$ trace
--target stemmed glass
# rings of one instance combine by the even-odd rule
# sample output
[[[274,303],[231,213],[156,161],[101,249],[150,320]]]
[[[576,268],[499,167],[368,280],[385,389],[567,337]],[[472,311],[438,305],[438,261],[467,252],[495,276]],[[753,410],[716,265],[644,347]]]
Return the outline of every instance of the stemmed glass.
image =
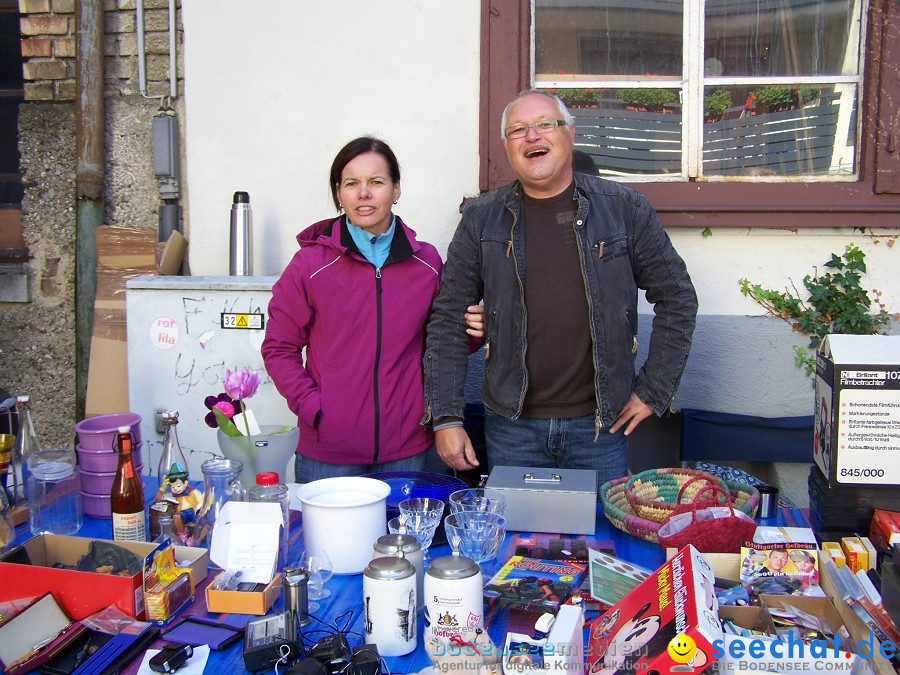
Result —
[[[334,573],[332,563],[326,551],[322,549],[313,549],[302,552],[298,565],[308,571],[308,589],[309,611],[313,612],[318,610],[320,606],[315,600],[322,600],[331,596],[331,591],[323,587]]]
[[[428,551],[444,511],[445,504],[442,500],[434,498],[412,498],[401,501],[398,505],[401,514],[399,518],[401,527],[405,526],[406,532],[416,538],[421,547],[424,561],[429,560]]]

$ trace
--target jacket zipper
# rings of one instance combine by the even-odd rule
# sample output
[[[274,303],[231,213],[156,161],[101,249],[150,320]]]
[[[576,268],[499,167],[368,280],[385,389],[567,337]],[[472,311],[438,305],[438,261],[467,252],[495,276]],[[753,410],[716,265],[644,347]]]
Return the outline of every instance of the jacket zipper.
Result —
[[[373,374],[374,432],[374,447],[373,464],[378,462],[380,446],[380,414],[379,391],[379,371],[382,342],[382,298],[381,269],[376,267],[375,274],[376,322],[376,335],[375,356]]]
[[[599,371],[599,367],[596,356],[596,339],[594,325],[593,306],[591,300],[588,281],[585,271],[583,262],[584,258],[584,252],[578,230],[579,226],[583,225],[584,220],[578,217],[576,212],[576,219],[573,224],[574,233],[579,253],[579,265],[583,280],[584,288],[589,311],[589,325],[592,342],[592,347],[591,351],[595,372],[594,388],[596,403],[594,426],[595,430],[594,443],[598,440],[600,431],[603,427],[600,411],[600,396],[596,381]],[[601,242],[598,253],[598,257],[602,257],[603,251],[603,244],[606,242]]]
[[[518,419],[521,415],[528,386],[528,375],[526,363],[526,355],[528,346],[527,339],[527,311],[524,294],[524,286],[522,282],[518,268],[518,262],[515,254],[514,241],[514,235],[518,217],[518,214],[509,208],[513,218],[510,234],[510,241],[508,246],[507,253],[512,252],[512,256],[516,278],[518,283],[520,294],[520,300],[524,318],[523,331],[523,341],[524,349],[522,350],[521,365],[523,373],[524,384],[522,388],[516,413],[511,417],[514,420]]]

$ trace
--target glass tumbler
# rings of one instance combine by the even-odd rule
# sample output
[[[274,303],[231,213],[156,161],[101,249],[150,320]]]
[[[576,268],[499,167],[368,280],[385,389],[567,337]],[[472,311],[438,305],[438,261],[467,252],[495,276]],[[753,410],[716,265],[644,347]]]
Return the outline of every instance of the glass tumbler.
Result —
[[[35,535],[46,533],[62,535],[72,535],[78,532],[82,523],[82,508],[81,497],[74,453],[64,449],[50,449],[37,452],[28,458],[28,497],[31,532]]]

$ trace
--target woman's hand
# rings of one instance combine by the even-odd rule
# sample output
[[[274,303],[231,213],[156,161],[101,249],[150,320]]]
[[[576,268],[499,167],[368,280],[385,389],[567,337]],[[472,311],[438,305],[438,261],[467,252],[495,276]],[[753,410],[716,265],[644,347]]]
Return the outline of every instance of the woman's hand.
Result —
[[[467,326],[466,332],[471,336],[477,338],[484,338],[484,322],[483,318],[484,310],[484,305],[469,305],[464,316]]]

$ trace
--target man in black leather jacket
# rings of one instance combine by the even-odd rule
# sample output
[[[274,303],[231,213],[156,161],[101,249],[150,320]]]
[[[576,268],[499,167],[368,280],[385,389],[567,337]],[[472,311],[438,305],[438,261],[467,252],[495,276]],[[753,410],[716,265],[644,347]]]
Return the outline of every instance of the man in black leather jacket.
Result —
[[[574,121],[560,98],[532,89],[519,95],[505,109],[501,126],[507,157],[519,180],[482,196],[467,205],[452,241],[428,327],[424,360],[426,409],[424,421],[434,424],[437,452],[448,466],[465,471],[479,464],[462,423],[469,337],[459,317],[483,300],[486,344],[483,394],[489,466],[502,465],[596,469],[601,482],[627,474],[627,436],[650,414],[662,415],[671,404],[687,360],[697,309],[697,298],[686,269],[645,197],[615,182],[573,172]],[[636,374],[638,289],[644,289],[655,314],[647,359]]]

